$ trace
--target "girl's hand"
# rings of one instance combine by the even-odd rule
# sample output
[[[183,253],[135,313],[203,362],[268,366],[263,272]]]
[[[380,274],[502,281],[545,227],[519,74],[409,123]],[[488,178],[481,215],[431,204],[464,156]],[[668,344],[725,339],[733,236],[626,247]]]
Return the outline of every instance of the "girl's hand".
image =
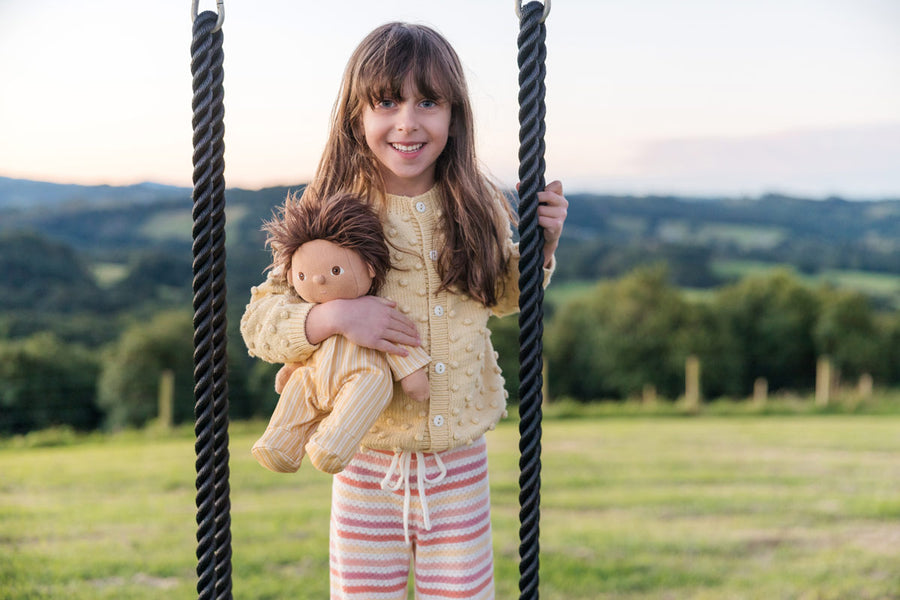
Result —
[[[548,184],[543,191],[537,194],[539,204],[537,209],[538,223],[543,228],[544,244],[544,268],[549,267],[553,256],[559,243],[567,213],[568,202],[563,195],[563,188],[561,182],[557,180]]]
[[[557,180],[547,185],[544,192],[538,192],[538,223],[543,228],[544,240],[544,266],[548,267],[559,243],[567,213],[568,202],[563,195],[562,183]]]
[[[335,334],[342,334],[350,341],[360,346],[401,356],[408,356],[408,351],[400,345],[420,346],[421,342],[415,324],[396,308],[396,302],[375,296],[363,296],[355,299],[345,300],[333,300],[316,306],[309,313],[306,324],[307,339],[314,345]]]

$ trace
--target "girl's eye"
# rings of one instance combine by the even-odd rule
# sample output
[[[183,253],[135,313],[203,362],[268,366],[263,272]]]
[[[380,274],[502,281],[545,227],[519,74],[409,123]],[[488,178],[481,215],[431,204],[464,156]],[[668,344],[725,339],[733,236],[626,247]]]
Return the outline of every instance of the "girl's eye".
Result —
[[[391,108],[395,106],[395,102],[393,100],[385,98],[380,100],[376,102],[376,107],[381,108],[387,109]]]
[[[428,99],[427,99],[420,102],[420,106],[424,108],[433,108],[437,106],[438,105],[437,101]]]
[[[338,266],[333,266],[331,270],[332,275],[337,276],[341,275],[344,271],[342,267]]]
[[[305,279],[305,275],[303,272],[299,272],[297,273],[297,277],[300,281],[304,281]]]

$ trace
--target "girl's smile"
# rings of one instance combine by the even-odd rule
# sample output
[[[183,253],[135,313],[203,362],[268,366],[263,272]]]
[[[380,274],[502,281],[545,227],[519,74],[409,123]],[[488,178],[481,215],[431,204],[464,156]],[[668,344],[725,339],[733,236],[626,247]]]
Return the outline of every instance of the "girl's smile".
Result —
[[[373,104],[367,104],[363,112],[362,123],[367,144],[375,156],[379,171],[385,183],[385,191],[393,195],[414,196],[427,192],[435,184],[435,166],[438,158],[446,146],[449,135],[451,112],[450,105],[441,100],[423,97],[408,77],[402,88],[402,99],[385,98]]]

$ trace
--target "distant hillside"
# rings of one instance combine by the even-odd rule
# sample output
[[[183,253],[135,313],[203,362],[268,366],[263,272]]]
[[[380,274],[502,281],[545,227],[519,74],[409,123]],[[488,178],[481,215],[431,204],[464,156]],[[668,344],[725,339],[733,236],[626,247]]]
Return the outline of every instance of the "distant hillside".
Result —
[[[135,204],[156,202],[162,198],[190,197],[191,189],[151,183],[144,183],[127,186],[86,186],[67,184],[61,184],[0,177],[0,209],[17,208],[57,207],[67,205],[93,206],[112,204]]]
[[[593,280],[620,275],[641,264],[665,262],[675,284],[704,289],[728,282],[743,264],[787,264],[808,275],[835,270],[900,276],[900,200],[853,201],[837,198],[814,200],[775,195],[752,198],[704,199],[656,196],[644,197],[591,194],[572,194],[565,235],[560,247],[557,280]],[[121,187],[60,185],[0,178],[0,233],[28,231],[69,246],[101,275],[101,285],[127,281],[136,265],[148,265],[178,264],[190,258],[192,208],[189,189],[148,184]],[[228,189],[226,194],[229,288],[244,295],[247,287],[260,280],[269,258],[259,226],[296,186],[256,190]],[[890,297],[899,295],[890,281],[883,284],[884,306],[897,304]]]

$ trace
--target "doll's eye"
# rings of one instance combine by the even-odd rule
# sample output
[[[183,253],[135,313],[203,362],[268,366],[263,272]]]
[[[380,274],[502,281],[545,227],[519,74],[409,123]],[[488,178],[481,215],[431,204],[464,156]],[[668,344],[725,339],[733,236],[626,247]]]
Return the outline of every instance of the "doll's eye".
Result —
[[[304,281],[305,279],[305,275],[303,272],[299,272],[297,273],[297,277],[300,281]]]
[[[337,276],[341,275],[344,271],[344,269],[340,266],[333,266],[331,270],[332,275]]]

